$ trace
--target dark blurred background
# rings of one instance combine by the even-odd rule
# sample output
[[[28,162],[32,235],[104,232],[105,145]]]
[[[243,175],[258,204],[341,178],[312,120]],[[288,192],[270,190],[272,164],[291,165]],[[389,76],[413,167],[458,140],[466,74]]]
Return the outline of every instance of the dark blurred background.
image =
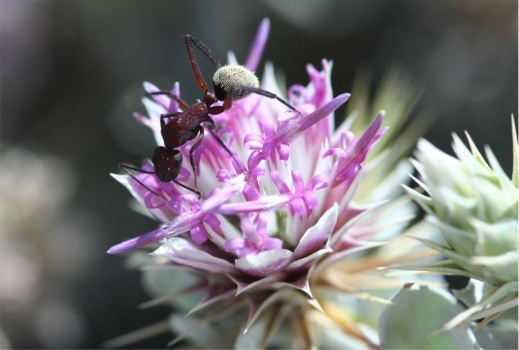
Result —
[[[1,324],[0,347],[27,348],[98,348],[102,342],[163,319],[169,313],[165,307],[139,311],[136,306],[148,299],[141,286],[139,272],[125,270],[123,257],[106,255],[105,251],[120,240],[153,230],[157,223],[129,209],[130,194],[109,176],[121,161],[138,164],[152,153],[154,142],[150,131],[133,120],[132,112],[141,111],[142,81],[150,81],[167,90],[177,81],[181,82],[182,96],[190,103],[201,97],[190,68],[181,34],[190,33],[201,39],[224,60],[229,49],[243,62],[262,17],[271,18],[271,33],[262,63],[270,59],[289,85],[308,82],[305,66],[309,62],[319,67],[322,57],[334,60],[332,79],[335,93],[349,92],[359,68],[372,73],[374,87],[390,66],[405,70],[424,92],[419,108],[433,121],[426,138],[450,154],[451,133],[468,131],[478,146],[489,144],[508,174],[512,173],[510,115],[517,115],[518,102],[517,39],[517,0],[455,0],[427,1],[401,0],[239,1],[171,1],[101,0],[55,1],[1,0],[1,76],[1,234]],[[137,349],[163,347],[172,337],[167,335],[134,344]],[[205,75],[209,81],[214,69],[199,55]]]

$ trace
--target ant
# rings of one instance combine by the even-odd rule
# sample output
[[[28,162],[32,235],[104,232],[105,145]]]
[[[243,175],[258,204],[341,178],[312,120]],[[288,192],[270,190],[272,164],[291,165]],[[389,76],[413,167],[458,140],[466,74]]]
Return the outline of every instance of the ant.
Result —
[[[195,179],[196,188],[196,177],[194,157],[193,153],[202,142],[204,135],[204,128],[200,125],[204,123],[223,148],[233,157],[233,153],[218,136],[214,133],[215,123],[209,115],[218,115],[231,108],[233,102],[243,98],[253,93],[277,100],[300,115],[299,111],[277,95],[259,88],[259,80],[253,72],[243,66],[233,65],[222,65],[213,52],[198,39],[191,35],[183,35],[185,42],[191,66],[198,85],[204,93],[202,100],[190,106],[175,94],[167,91],[159,91],[147,93],[148,96],[157,95],[166,95],[176,101],[183,112],[168,113],[160,116],[161,132],[165,147],[157,147],[152,158],[154,166],[154,171],[145,171],[134,166],[119,162],[119,167],[123,169],[134,179],[155,195],[159,195],[154,191],[150,189],[132,175],[129,170],[149,174],[155,174],[161,182],[167,183],[172,182],[194,193],[200,198],[200,192],[177,181],[183,158],[182,153],[177,149],[190,140],[196,139],[189,152],[191,165]],[[213,77],[214,95],[210,93],[207,85],[203,77],[194,53],[193,44],[218,68]],[[223,101],[223,105],[213,106],[217,101]]]

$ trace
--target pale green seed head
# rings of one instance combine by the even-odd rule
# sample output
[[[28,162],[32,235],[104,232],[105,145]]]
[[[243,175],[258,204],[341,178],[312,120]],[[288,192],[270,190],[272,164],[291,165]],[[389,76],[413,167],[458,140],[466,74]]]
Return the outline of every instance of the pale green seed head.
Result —
[[[421,177],[420,185],[426,193],[424,195],[408,188],[409,193],[428,214],[428,220],[439,227],[449,247],[443,253],[475,278],[496,285],[517,280],[518,218],[518,192],[515,169],[512,179],[508,178],[489,148],[485,148],[488,164],[483,158],[468,135],[470,149],[454,134],[453,147],[456,157],[447,155],[425,140],[419,140],[416,158],[413,162]],[[517,140],[514,127],[514,164],[517,164]]]

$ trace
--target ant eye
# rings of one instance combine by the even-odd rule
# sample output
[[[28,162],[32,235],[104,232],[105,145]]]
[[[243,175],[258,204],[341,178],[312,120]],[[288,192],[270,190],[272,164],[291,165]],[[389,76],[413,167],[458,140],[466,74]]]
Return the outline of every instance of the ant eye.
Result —
[[[180,159],[176,160],[175,163],[174,168],[176,169],[180,169],[182,164],[182,160]]]
[[[180,169],[182,164],[182,160],[183,158],[181,152],[177,151],[179,153],[174,154],[172,161],[173,160],[172,164],[173,168],[174,169],[175,169],[177,173]]]

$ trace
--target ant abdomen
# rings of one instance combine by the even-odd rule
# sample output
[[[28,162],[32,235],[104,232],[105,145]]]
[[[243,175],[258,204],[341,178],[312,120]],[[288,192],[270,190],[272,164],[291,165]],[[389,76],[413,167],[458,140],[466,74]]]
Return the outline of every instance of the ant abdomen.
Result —
[[[217,99],[223,102],[232,86],[233,88],[233,100],[235,101],[243,98],[251,94],[253,91],[239,88],[241,86],[255,89],[259,89],[259,81],[255,74],[244,66],[234,65],[228,65],[220,68],[216,71],[213,77],[213,81],[214,93]]]

